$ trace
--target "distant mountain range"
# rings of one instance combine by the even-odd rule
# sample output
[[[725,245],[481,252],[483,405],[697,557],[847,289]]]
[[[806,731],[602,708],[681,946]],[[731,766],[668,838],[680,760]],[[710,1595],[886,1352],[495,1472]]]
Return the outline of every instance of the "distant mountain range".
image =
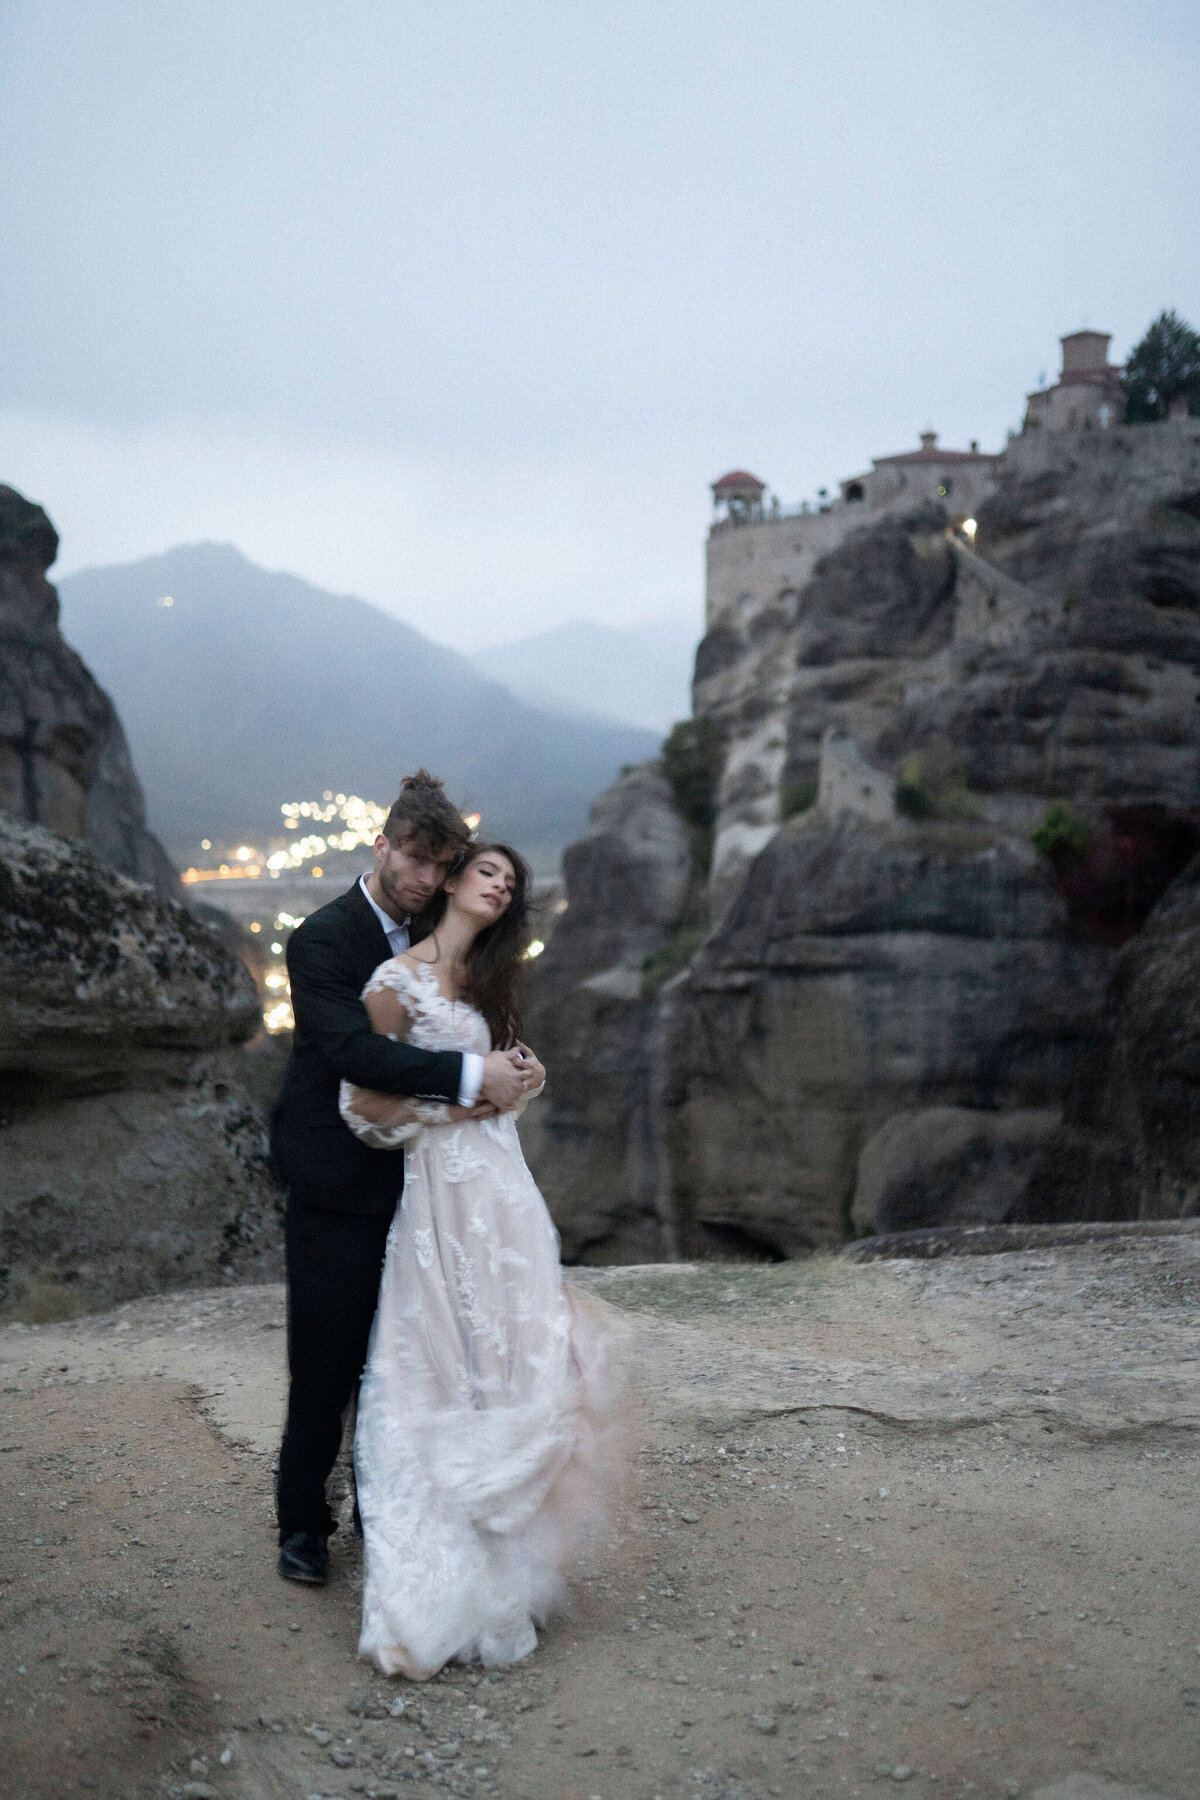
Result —
[[[151,825],[179,862],[196,861],[202,837],[224,842],[281,836],[281,803],[318,798],[327,788],[389,803],[403,774],[423,763],[444,777],[452,798],[482,815],[484,830],[512,840],[544,869],[584,826],[588,804],[625,764],[655,754],[660,733],[531,706],[469,660],[358,598],[326,592],[290,574],[263,571],[231,546],[200,543],[131,564],[83,571],[61,580],[62,630],[112,696],[122,717],[146,794]]]
[[[527,703],[574,715],[602,718],[665,733],[674,721],[691,715],[690,684],[698,631],[682,623],[664,622],[637,629],[618,630],[580,619],[543,632],[474,653],[472,660],[481,672],[501,682]]]

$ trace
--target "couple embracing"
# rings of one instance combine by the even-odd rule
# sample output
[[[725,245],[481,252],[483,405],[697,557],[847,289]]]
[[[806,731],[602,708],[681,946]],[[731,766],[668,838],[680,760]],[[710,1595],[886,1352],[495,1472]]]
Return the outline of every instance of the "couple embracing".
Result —
[[[340,1448],[344,1415],[358,1389],[354,1458],[366,1563],[360,1652],[386,1673],[423,1681],[452,1659],[503,1667],[535,1649],[536,1627],[562,1599],[562,1567],[597,1497],[607,1391],[605,1328],[561,1279],[557,1235],[521,1152],[515,1118],[542,1087],[546,1071],[520,1039],[519,978],[529,939],[530,869],[511,847],[475,842],[438,781],[423,771],[406,779],[374,848],[374,870],[296,929],[287,948],[296,1036],[273,1126],[273,1157],[288,1189],[286,1232],[290,1392],[278,1473],[279,1573],[292,1581],[323,1582],[333,1521],[324,1488]]]

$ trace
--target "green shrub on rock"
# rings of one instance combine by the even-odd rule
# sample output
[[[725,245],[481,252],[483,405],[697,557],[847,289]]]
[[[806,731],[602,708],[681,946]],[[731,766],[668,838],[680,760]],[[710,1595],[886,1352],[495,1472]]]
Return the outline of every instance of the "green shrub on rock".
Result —
[[[900,766],[895,787],[895,801],[898,813],[914,821],[957,821],[975,819],[980,815],[978,801],[957,769],[937,762],[918,752],[906,757]]]
[[[709,718],[701,717],[676,722],[664,742],[661,755],[662,770],[672,789],[676,807],[688,826],[693,860],[700,872],[706,875],[711,864],[716,793],[724,758],[724,745],[720,731]]]
[[[1095,829],[1091,822],[1066,802],[1055,802],[1048,809],[1041,823],[1031,835],[1031,841],[1038,852],[1058,867],[1077,867],[1083,862],[1095,838]]]

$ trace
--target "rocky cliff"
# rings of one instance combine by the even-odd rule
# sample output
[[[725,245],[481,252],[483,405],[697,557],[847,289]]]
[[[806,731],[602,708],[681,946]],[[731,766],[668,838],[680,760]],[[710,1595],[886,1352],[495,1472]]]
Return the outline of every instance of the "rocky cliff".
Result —
[[[721,558],[744,558],[742,599],[722,607],[696,657],[695,708],[722,743],[708,939],[685,972],[668,981],[636,1039],[656,1052],[630,1095],[649,1106],[658,1182],[639,1188],[646,1215],[676,1248],[790,1256],[860,1229],[1037,1215],[1030,1175],[1043,1165],[1079,1053],[1096,1029],[1113,959],[1196,848],[1200,801],[1200,427],[1181,421],[1105,432],[1029,433],[1009,446],[970,542],[932,505],[870,518],[818,518],[803,580],[769,559],[782,526],[723,527]],[[614,1067],[631,1068],[629,1034],[593,1062],[580,1032],[573,1077],[600,1118]],[[608,905],[605,868],[597,866],[570,899],[579,941]],[[538,990],[546,1027],[580,1002],[561,960],[553,989]],[[601,1184],[609,1207],[636,1203],[611,1162]],[[582,1152],[573,1192],[587,1194],[591,1151]]]
[[[258,992],[241,962],[183,908],[106,866],[89,848],[0,815],[0,1309],[36,1316],[80,1309],[139,1293],[228,1277],[271,1278],[280,1270],[278,1200],[267,1169],[264,1123],[232,1073],[229,1053],[261,1025]]]
[[[934,824],[897,831],[814,817],[785,827],[762,853],[722,923],[669,997],[663,1127],[674,1230],[684,1253],[727,1245],[782,1257],[830,1246],[847,1235],[860,1184],[872,1190],[874,1224],[889,1229],[991,1216],[1014,1197],[1003,1174],[1036,1148],[1054,1124],[1076,1050],[1101,1002],[1109,956],[1102,948],[1064,938],[1064,905],[1030,845],[974,826]],[[956,1178],[979,1163],[969,1184]]]
[[[1145,926],[1118,957],[1100,1020],[1079,1058],[1067,1098],[1062,1126],[1050,1138],[1026,1189],[1014,1205],[1012,1218],[1039,1222],[1180,1218],[1200,1215],[1200,862],[1197,858],[1171,886]]]
[[[230,1051],[261,1028],[261,1010],[254,982],[233,950],[179,904],[177,876],[146,824],[142,793],[115,708],[58,629],[58,597],[46,574],[57,554],[58,536],[44,511],[8,487],[0,489],[0,1312],[51,1316],[171,1285],[275,1274],[280,1265],[277,1194],[266,1167],[264,1122],[231,1070]]]
[[[147,827],[143,795],[115,707],[59,631],[59,598],[46,573],[58,554],[58,535],[45,511],[11,488],[0,486],[0,810],[68,838],[88,841],[109,865],[152,886],[166,898],[179,893],[175,871]]]
[[[1036,433],[1016,441],[1000,466],[994,496],[980,508],[975,557],[955,552],[974,594],[956,622],[955,640],[942,666],[930,668],[880,734],[879,749],[894,762],[912,753],[951,758],[967,785],[985,799],[989,813],[1019,825],[1038,803],[1058,798],[1080,806],[1129,803],[1192,807],[1200,797],[1200,430],[1184,422],[1056,438]]]
[[[526,1033],[554,1074],[545,1095],[522,1120],[522,1140],[562,1233],[564,1253],[571,1260],[607,1262],[654,1261],[666,1253],[666,1243],[657,1204],[659,1173],[653,1103],[655,1000],[644,971],[669,944],[686,912],[693,881],[688,836],[666,779],[654,767],[640,767],[624,775],[591,809],[588,833],[563,857],[567,907],[537,968],[526,1016]]]

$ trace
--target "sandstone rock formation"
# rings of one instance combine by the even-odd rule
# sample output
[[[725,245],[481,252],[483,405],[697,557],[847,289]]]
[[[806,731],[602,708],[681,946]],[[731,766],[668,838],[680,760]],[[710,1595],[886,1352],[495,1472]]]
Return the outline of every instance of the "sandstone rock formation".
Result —
[[[1028,1163],[1038,1139],[1023,1142],[1009,1115],[1053,1111],[1066,1089],[1074,1056],[1101,1002],[1110,956],[1104,948],[1064,938],[1064,905],[1030,845],[973,827],[943,824],[892,832],[816,817],[786,826],[761,855],[723,922],[670,995],[663,1125],[675,1235],[684,1253],[729,1245],[785,1257],[832,1245],[847,1236],[856,1194],[884,1198],[887,1225],[940,1222],[948,1205],[967,1219],[1004,1217],[1015,1196],[1001,1166]],[[977,1170],[966,1196],[959,1180],[931,1218],[911,1191],[914,1177],[929,1203],[933,1170],[979,1164],[978,1144],[991,1145],[989,1174]],[[948,1140],[948,1109],[958,1123],[957,1143]]]
[[[995,593],[964,611],[947,667],[931,669],[880,734],[879,747],[895,760],[913,752],[951,754],[970,788],[988,799],[990,813],[1017,824],[1046,800],[1064,798],[1078,804],[1141,803],[1192,807],[1200,797],[1200,429],[1185,422],[1120,431],[1017,440],[999,469],[995,496],[981,508],[971,573],[977,589],[995,583]]]
[[[1013,1220],[1041,1222],[1178,1218],[1200,1216],[1200,862],[1197,858],[1173,884],[1143,929],[1117,959],[1098,1030],[1080,1057],[1068,1097],[1062,1128],[1052,1136],[1029,1184],[1012,1209]]]
[[[88,847],[0,816],[0,1307],[31,1314],[80,1309],[166,1286],[211,1282],[223,1275],[270,1279],[280,1268],[277,1194],[267,1169],[263,1121],[231,1072],[229,1053],[261,1025],[258,994],[243,964],[182,907],[109,868]]]
[[[537,968],[526,1013],[526,1034],[553,1073],[545,1096],[524,1116],[521,1129],[526,1156],[551,1205],[567,1258],[602,1262],[656,1260],[665,1250],[656,1201],[658,1166],[651,1118],[653,998],[644,992],[643,965],[665,947],[684,916],[693,878],[686,829],[674,810],[669,783],[651,766],[642,766],[625,775],[592,806],[588,834],[568,850],[563,861],[567,907]]]
[[[859,1158],[850,1223],[861,1233],[907,1232],[937,1226],[993,1225],[1006,1220],[1025,1192],[1038,1155],[1053,1136],[1061,1118],[1057,1110],[1041,1107],[988,1110],[956,1106],[936,1106],[892,1116],[866,1141]]]
[[[696,659],[695,706],[724,742],[709,909],[712,932],[687,971],[662,989],[656,1022],[638,1028],[656,1055],[613,1117],[629,1118],[645,1096],[660,1148],[654,1212],[675,1247],[791,1256],[857,1229],[1023,1218],[1022,1198],[1055,1127],[1076,1056],[1095,1028],[1114,956],[1194,850],[1200,805],[1200,423],[1185,420],[1118,430],[1024,435],[997,461],[993,497],[980,507],[973,549],[933,504],[856,523],[847,512],[809,520],[806,578],[796,578],[800,555],[776,566],[784,525],[720,526],[721,603]],[[600,1117],[613,1079],[578,1037],[573,1080]],[[1046,833],[1055,811],[1086,849],[1057,859]],[[588,1195],[591,1148],[579,1138],[574,1193]],[[564,991],[541,988],[544,1048]],[[1165,1174],[1148,1208],[1181,1208]],[[592,905],[580,867],[571,904],[586,916]],[[610,1211],[619,1167],[610,1159],[602,1184]],[[1089,1210],[1081,1194],[1070,1217],[1130,1216]]]
[[[156,839],[147,831],[144,800],[119,718],[109,698],[60,634],[58,596],[45,574],[57,556],[58,536],[45,511],[10,488],[0,486],[0,810],[64,836],[88,841],[111,866],[153,886],[164,898],[178,895],[177,877]]]

